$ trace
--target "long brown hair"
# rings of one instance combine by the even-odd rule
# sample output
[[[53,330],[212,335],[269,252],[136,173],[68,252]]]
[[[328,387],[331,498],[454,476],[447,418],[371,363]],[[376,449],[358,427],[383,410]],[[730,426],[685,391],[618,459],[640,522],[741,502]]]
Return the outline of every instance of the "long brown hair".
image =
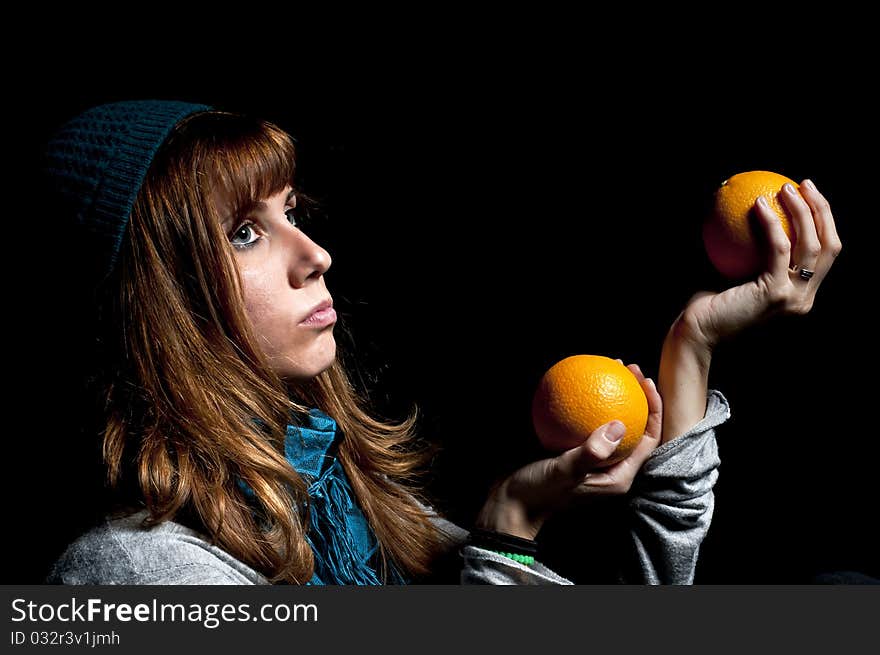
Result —
[[[217,189],[232,200],[233,214],[250,203],[275,195],[295,180],[295,144],[289,135],[272,123],[236,113],[208,110],[182,120],[157,154],[135,202],[117,267],[102,292],[100,370],[96,377],[107,479],[118,507],[147,506],[147,525],[174,519],[205,531],[217,545],[275,582],[304,583],[312,577],[315,559],[305,538],[308,501],[307,484],[283,456],[286,425],[315,406],[333,418],[344,435],[337,452],[364,514],[379,541],[381,579],[388,581],[390,563],[417,578],[428,574],[433,558],[451,546],[414,501],[429,502],[418,481],[437,449],[418,437],[418,407],[400,423],[373,416],[364,393],[356,390],[345,370],[339,347],[335,364],[311,380],[293,385],[271,370],[246,315],[234,256],[214,202]],[[236,479],[245,481],[255,493],[255,503],[243,496]]]

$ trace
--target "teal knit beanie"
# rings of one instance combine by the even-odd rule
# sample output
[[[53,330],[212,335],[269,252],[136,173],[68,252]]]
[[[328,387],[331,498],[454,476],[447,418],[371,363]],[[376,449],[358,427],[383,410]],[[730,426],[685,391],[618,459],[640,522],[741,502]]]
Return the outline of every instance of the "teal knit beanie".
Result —
[[[64,234],[73,238],[84,248],[82,265],[88,267],[97,287],[113,272],[131,211],[152,160],[174,126],[184,118],[196,112],[213,108],[207,105],[161,100],[137,100],[110,103],[92,107],[61,126],[48,140],[43,161],[44,188],[53,198],[53,212],[62,214]]]

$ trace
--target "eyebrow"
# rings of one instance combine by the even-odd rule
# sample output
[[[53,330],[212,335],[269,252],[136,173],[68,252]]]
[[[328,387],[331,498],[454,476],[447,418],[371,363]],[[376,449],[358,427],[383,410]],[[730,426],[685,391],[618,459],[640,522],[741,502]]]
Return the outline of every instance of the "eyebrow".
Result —
[[[265,212],[269,207],[265,201],[257,201],[245,205],[238,213],[239,217],[243,218],[248,215],[254,213],[260,213]],[[236,216],[228,215],[222,222],[222,226],[228,226],[232,221],[237,220]],[[296,189],[291,189],[285,200],[285,204],[289,202],[296,194]]]

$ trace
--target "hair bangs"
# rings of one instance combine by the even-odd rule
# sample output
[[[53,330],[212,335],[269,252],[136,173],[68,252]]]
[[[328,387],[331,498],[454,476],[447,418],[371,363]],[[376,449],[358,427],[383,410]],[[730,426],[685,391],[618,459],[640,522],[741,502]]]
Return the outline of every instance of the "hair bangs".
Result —
[[[212,189],[224,204],[220,219],[237,223],[259,202],[282,191],[289,185],[295,188],[295,144],[289,135],[271,123],[232,113],[213,112],[211,118],[221,124],[205,125],[208,130],[215,134],[212,150],[204,159]]]

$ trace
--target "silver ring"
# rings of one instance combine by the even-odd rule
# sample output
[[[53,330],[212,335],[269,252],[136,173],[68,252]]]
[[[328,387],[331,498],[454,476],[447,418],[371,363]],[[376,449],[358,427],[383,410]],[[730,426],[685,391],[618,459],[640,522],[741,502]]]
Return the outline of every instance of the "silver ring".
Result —
[[[804,268],[800,267],[796,265],[789,267],[789,271],[793,272],[798,274],[801,279],[808,280],[812,278],[815,272],[811,270]]]

